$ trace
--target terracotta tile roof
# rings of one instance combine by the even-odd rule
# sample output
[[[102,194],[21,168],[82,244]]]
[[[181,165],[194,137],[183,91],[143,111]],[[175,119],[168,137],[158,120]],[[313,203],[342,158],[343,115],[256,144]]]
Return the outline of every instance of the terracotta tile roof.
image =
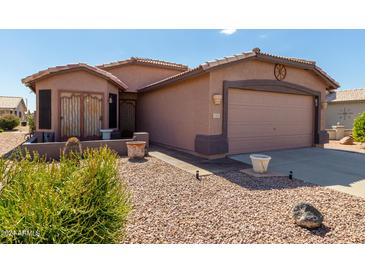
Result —
[[[24,103],[23,98],[21,97],[4,96],[0,96],[0,108],[5,109],[13,109],[17,108],[19,104],[23,101],[23,105]]]
[[[106,68],[110,68],[127,64],[141,64],[157,66],[162,67],[169,68],[182,71],[185,71],[189,69],[188,66],[181,64],[170,62],[160,60],[145,58],[135,57],[131,57],[131,58],[124,60],[114,62],[106,64],[98,65],[97,67],[104,69]]]
[[[139,89],[139,91],[145,91],[153,89],[173,82],[191,77],[200,73],[206,72],[212,69],[222,65],[227,64],[245,59],[253,58],[257,58],[259,60],[265,60],[271,62],[281,62],[285,64],[294,65],[299,65],[306,69],[311,69],[318,75],[328,82],[329,89],[339,88],[339,84],[319,67],[317,66],[315,61],[308,60],[296,58],[279,56],[266,53],[262,53],[259,48],[255,48],[250,52],[245,52],[231,56],[227,56],[222,58],[206,62],[194,68],[172,76],[151,84]]]
[[[123,89],[128,89],[127,85],[118,78],[112,74],[106,71],[96,67],[83,63],[78,63],[76,64],[68,64],[68,65],[52,67],[38,72],[23,79],[22,78],[22,83],[31,88],[34,89],[34,82],[41,79],[48,77],[52,75],[70,70],[86,70],[91,72],[115,84],[119,87]]]
[[[341,90],[330,92],[327,96],[327,101],[331,103],[332,102],[338,102],[357,101],[365,101],[365,88],[360,88],[358,89]]]

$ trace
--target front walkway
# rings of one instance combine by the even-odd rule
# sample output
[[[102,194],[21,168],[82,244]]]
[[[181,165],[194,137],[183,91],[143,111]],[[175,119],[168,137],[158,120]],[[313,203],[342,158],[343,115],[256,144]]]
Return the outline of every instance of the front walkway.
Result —
[[[365,154],[349,152],[337,150],[316,148],[305,148],[301,149],[294,149],[262,152],[272,157],[272,160],[269,165],[269,169],[286,174],[293,170],[294,177],[309,182],[328,187],[354,195],[365,198]],[[249,154],[240,154],[229,157],[232,159],[246,163],[250,163]]]
[[[154,145],[150,146],[149,153],[150,155],[170,164],[185,171],[195,175],[197,171],[199,171],[199,175],[203,176],[225,172],[232,170],[251,168],[250,164],[241,163],[228,158],[224,158],[212,160],[209,160],[196,156],[180,151],[160,146]]]

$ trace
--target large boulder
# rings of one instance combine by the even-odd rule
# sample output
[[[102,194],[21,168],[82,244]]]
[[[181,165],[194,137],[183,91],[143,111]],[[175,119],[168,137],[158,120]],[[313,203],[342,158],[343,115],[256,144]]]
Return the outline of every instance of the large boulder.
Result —
[[[308,203],[303,203],[303,202],[298,204],[293,208],[292,213],[294,219],[296,224],[302,227],[309,229],[313,229],[317,228],[321,226],[323,221],[323,216],[315,207]]]
[[[343,137],[339,142],[340,144],[347,145],[353,145],[353,140],[352,136],[345,136],[347,137]]]

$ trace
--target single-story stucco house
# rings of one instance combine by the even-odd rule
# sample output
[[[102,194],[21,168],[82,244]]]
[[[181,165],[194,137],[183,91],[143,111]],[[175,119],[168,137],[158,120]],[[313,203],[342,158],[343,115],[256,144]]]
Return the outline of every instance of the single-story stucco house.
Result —
[[[327,95],[327,99],[328,105],[326,113],[326,128],[330,128],[338,123],[342,124],[347,129],[352,129],[354,120],[359,114],[365,112],[365,88],[361,89],[357,89],[343,90],[332,91]]]
[[[26,117],[27,107],[22,97],[4,96],[0,96],[0,116],[8,114],[12,114],[18,116],[21,122],[22,121],[26,121]]]
[[[290,148],[309,147],[323,144],[328,141],[325,125],[324,106],[328,92],[340,85],[312,61],[266,54],[256,48],[251,51],[207,62],[194,68],[179,64],[149,59],[135,58],[94,67],[86,64],[77,64],[53,67],[24,78],[22,82],[36,92],[36,130],[39,135],[46,133],[54,135],[54,140],[59,141],[71,136],[77,136],[83,139],[99,138],[100,129],[109,128],[115,130],[115,136],[125,137],[136,131],[144,131],[149,133],[151,142],[168,146],[208,158],[221,157],[230,154]]]

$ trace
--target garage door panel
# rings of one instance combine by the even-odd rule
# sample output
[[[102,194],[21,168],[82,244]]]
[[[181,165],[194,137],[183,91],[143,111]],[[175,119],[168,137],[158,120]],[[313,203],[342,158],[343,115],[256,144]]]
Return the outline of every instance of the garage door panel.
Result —
[[[297,147],[307,147],[312,145],[313,141],[313,97],[309,96],[256,91],[229,89],[228,116],[228,126],[227,131],[230,153],[235,153],[270,150]]]
[[[232,107],[230,104],[229,114],[230,112],[230,122],[245,121],[250,121],[248,122],[257,121],[278,121],[280,120],[304,122],[310,122],[312,117],[310,116],[304,116],[301,114],[309,109],[302,107],[274,107],[270,106],[264,107],[244,106],[238,106]],[[288,111],[292,115],[288,116]]]
[[[247,138],[229,139],[230,153],[235,154],[248,152],[252,152],[256,151],[256,152],[272,150],[283,149],[295,148],[306,147],[311,146],[312,140],[312,135],[301,135],[294,138],[291,136],[282,136],[278,139],[272,138],[272,136],[263,136],[254,138]],[[242,143],[246,144],[242,147]]]
[[[280,125],[276,125],[275,129],[269,130],[267,128],[271,126],[271,122],[267,124],[253,125],[239,125],[235,126],[231,125],[232,133],[228,137],[235,138],[243,136],[248,137],[272,136],[295,135],[313,135],[310,133],[308,134],[308,130],[304,125],[298,126],[295,124],[292,125],[293,129],[290,129],[291,124]]]

